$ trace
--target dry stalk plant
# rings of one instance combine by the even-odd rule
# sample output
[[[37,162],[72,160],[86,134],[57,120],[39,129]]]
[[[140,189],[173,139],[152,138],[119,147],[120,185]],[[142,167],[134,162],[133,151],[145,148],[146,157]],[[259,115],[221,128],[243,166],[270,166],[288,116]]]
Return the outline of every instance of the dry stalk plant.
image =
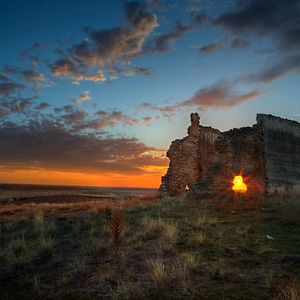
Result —
[[[125,227],[125,220],[124,215],[121,209],[117,208],[117,209],[112,210],[110,215],[107,221],[108,223],[108,227],[110,231],[113,240],[115,251],[115,257],[118,258],[119,254],[119,250],[121,239],[124,233]]]

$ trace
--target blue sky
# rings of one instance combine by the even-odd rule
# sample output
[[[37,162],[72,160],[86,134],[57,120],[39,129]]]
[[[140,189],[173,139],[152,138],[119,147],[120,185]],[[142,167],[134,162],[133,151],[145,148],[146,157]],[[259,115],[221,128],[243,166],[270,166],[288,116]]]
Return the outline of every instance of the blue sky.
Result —
[[[75,139],[92,135],[99,143],[120,140],[144,145],[138,153],[117,153],[114,157],[135,157],[135,162],[127,168],[129,172],[140,169],[148,163],[139,159],[147,152],[167,149],[171,141],[186,134],[190,112],[198,111],[201,116],[201,124],[224,130],[254,124],[256,113],[269,113],[299,121],[300,47],[299,1],[294,0],[238,1],[230,0],[150,1],[43,0],[16,1],[0,0],[0,35],[2,39],[0,53],[0,127],[4,130],[19,127],[31,132],[33,124],[44,131],[43,138],[47,137],[49,128],[43,125],[59,127]],[[34,159],[29,152],[26,157],[8,157],[0,154],[0,163],[6,170],[9,166],[32,166]],[[38,161],[38,168],[57,170],[60,160],[48,159],[45,153]],[[64,167],[69,170],[85,168],[71,162]],[[115,165],[107,168],[115,171]],[[61,153],[67,149],[56,149]],[[101,162],[97,168],[102,171]],[[6,140],[6,146],[12,141]],[[87,154],[82,150],[83,157]]]

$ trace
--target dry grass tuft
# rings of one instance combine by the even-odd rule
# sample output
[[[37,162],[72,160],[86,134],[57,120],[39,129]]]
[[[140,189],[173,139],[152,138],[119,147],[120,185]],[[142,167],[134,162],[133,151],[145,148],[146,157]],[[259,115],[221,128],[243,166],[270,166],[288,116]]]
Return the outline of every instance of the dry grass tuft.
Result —
[[[181,254],[183,262],[188,269],[192,271],[194,271],[198,269],[200,265],[200,261],[198,257],[193,253],[189,252],[186,252]]]
[[[34,217],[33,221],[34,225],[37,235],[37,239],[39,246],[39,253],[41,257],[46,257],[51,256],[53,252],[54,242],[52,238],[51,237],[51,232],[54,228],[55,227],[54,223],[49,221],[45,219],[43,212],[38,212]]]
[[[179,262],[181,261],[177,260],[173,267],[173,275],[174,277],[177,281],[182,290],[186,292],[192,292],[192,284],[189,275],[188,270],[186,265]]]
[[[178,231],[177,224],[175,223],[164,223],[163,228],[163,235],[167,242],[170,243],[174,244],[175,243],[177,239]]]
[[[139,283],[137,282],[130,282],[120,281],[122,282],[118,282],[118,284],[116,288],[113,292],[112,299],[120,300],[124,300],[131,299],[129,300],[139,299],[143,299],[144,297],[144,292]]]
[[[209,215],[206,209],[203,210],[201,210],[201,212],[199,216],[197,218],[195,224],[194,224],[196,228],[202,227],[204,225],[213,225],[217,224],[218,220],[216,216]]]
[[[162,259],[160,258],[156,258],[158,259],[150,259],[146,261],[147,265],[150,270],[150,275],[157,287],[160,287],[165,284],[168,280],[168,274],[165,268],[165,265]]]
[[[278,299],[281,300],[299,300],[300,298],[300,283],[295,280],[291,283],[285,288],[280,292]]]
[[[33,221],[36,232],[39,237],[44,236],[53,231],[55,227],[55,223],[54,225],[53,221],[49,220],[46,219],[44,213],[41,211],[40,211],[36,213],[33,219]]]
[[[201,231],[202,232],[198,232],[191,235],[188,242],[190,246],[194,246],[195,247],[204,245],[206,242],[206,238],[205,233]]]
[[[141,219],[141,224],[144,228],[146,233],[149,234],[154,234],[159,232],[163,230],[165,225],[165,224],[160,218],[156,219],[152,218],[148,216],[146,216]]]

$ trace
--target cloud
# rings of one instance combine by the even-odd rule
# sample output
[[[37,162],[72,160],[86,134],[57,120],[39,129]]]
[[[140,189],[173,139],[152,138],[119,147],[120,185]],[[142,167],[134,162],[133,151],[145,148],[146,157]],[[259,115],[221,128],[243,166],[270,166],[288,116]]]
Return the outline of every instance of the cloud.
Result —
[[[64,105],[66,106],[53,108],[54,114],[51,115],[52,119],[58,124],[62,124],[72,132],[77,132],[75,133],[84,132],[97,132],[105,128],[112,128],[120,125],[125,126],[149,125],[155,118],[151,116],[142,116],[138,118],[137,117],[123,112],[118,110],[109,111],[99,110],[92,114],[80,109],[76,106],[72,105]],[[89,95],[86,91],[81,95],[81,99],[84,98],[88,99]]]
[[[206,109],[211,108],[215,109],[222,108],[228,108],[240,105],[240,104],[248,101],[262,94],[260,91],[256,90],[245,93],[239,93],[233,90],[231,85],[226,82],[221,81],[211,86],[202,88],[197,91],[193,97],[179,104],[181,107],[197,106],[201,109]]]
[[[0,117],[3,117],[11,113],[11,110],[10,109],[6,107],[0,106]]]
[[[137,66],[132,66],[125,68],[125,69],[118,66],[112,66],[107,72],[107,73],[109,76],[109,80],[114,80],[120,77],[120,76],[131,77],[138,75],[148,76],[152,74],[151,70],[148,68]]]
[[[276,36],[282,50],[289,51],[294,47],[298,49],[300,45],[300,23],[299,25],[300,4],[299,0],[266,0],[262,1],[258,0],[252,0],[250,1],[243,1],[236,11],[226,13],[222,15],[216,20],[215,25],[220,26],[236,34],[252,33],[253,35],[260,36],[269,36],[271,35]]]
[[[130,69],[121,73],[122,74],[124,74],[126,76],[131,76],[142,75],[146,76],[151,75],[151,70],[148,68],[136,66],[135,66]]]
[[[16,79],[23,82],[24,86],[22,87],[28,87],[28,84],[35,88],[41,87],[46,85],[46,79],[43,74],[33,69],[21,69],[17,67],[9,65],[4,65],[3,68],[2,73],[0,77],[0,80],[3,80],[12,82],[11,78]]]
[[[266,83],[269,83],[282,77],[288,74],[296,73],[300,73],[300,55],[294,55],[296,56],[292,56],[286,57],[273,64],[253,74],[248,75],[247,78],[250,81]]]
[[[244,49],[249,47],[250,45],[248,41],[242,38],[237,37],[233,39],[231,43],[231,48],[236,49]]]
[[[149,166],[167,166],[167,161],[162,150],[147,146],[135,138],[102,138],[92,135],[72,134],[67,129],[48,120],[40,122],[31,122],[26,125],[20,125],[10,122],[0,124],[0,164],[6,168],[17,169],[35,168],[53,170],[83,171],[107,173],[118,172],[125,174],[140,174],[144,172],[143,168]]]
[[[163,10],[165,8],[165,4],[164,1],[160,0],[149,0],[147,4],[147,7],[150,9],[159,9]]]
[[[30,55],[31,53],[36,51],[40,49],[41,47],[42,49],[42,44],[38,42],[34,43],[29,47],[29,48],[22,51],[19,55],[19,59],[23,60],[24,59]]]
[[[11,80],[6,76],[5,75],[0,73],[0,81],[5,81],[6,82]]]
[[[203,9],[201,4],[200,1],[194,0],[190,1],[189,1],[185,9],[188,13],[194,14],[195,13],[199,14]]]
[[[26,81],[27,82],[44,81],[45,79],[44,75],[41,73],[33,69],[25,69],[23,70],[14,66],[8,65],[4,65],[4,69],[3,72],[7,75],[12,76],[16,76]]]
[[[88,101],[91,99],[90,92],[88,91],[84,91],[79,97],[73,100],[73,103],[77,104],[75,105],[79,105],[83,102]]]
[[[183,109],[194,107],[201,111],[209,109],[224,109],[234,107],[251,100],[261,95],[261,91],[257,90],[253,90],[248,92],[242,93],[238,92],[234,90],[231,82],[227,81],[220,81],[210,86],[201,88],[189,99],[175,103],[174,105],[159,105],[146,102],[137,106],[138,110],[144,110],[159,111],[164,117],[171,118],[175,114]]]
[[[249,1],[240,1],[238,7],[233,11],[227,12],[218,17],[213,25],[221,27],[230,32],[238,39],[232,43],[232,47],[242,47],[247,46],[245,37],[268,38],[272,40],[275,48],[273,53],[275,62],[270,63],[255,74],[250,74],[247,78],[251,81],[257,81],[263,83],[268,83],[278,79],[285,75],[300,72],[299,64],[300,58],[299,52],[300,50],[300,24],[299,20],[300,12],[300,0],[251,0]]]
[[[236,50],[239,49],[244,49],[248,47],[249,47],[249,42],[243,38],[231,36],[226,36],[226,37],[206,45],[204,45],[197,47],[193,47],[197,49],[202,53],[209,54],[219,50],[225,47],[230,47],[228,48]]]
[[[61,59],[57,61],[53,64],[51,66],[51,72],[53,76],[58,77],[67,77],[71,78],[74,82],[74,83],[78,83],[81,81],[85,81],[102,82],[106,81],[106,79],[103,71],[102,70],[98,70],[93,72],[87,72],[86,67],[81,63],[76,62],[74,59],[70,58],[65,58],[67,59]]]
[[[5,100],[0,101],[0,109],[1,113],[0,114],[2,117],[7,116],[14,113],[23,113],[29,109],[32,103],[32,98],[25,99],[21,98],[8,98]]]
[[[78,81],[83,80],[84,76],[84,74],[83,67],[75,63],[75,61],[70,58],[66,58],[58,60],[51,66],[51,71],[53,76],[60,77],[70,77],[74,80]]]
[[[44,75],[41,73],[34,70],[25,70],[21,72],[22,76],[23,76],[24,80],[29,82],[32,81],[44,81],[45,79]]]
[[[77,123],[82,121],[87,117],[87,113],[84,111],[75,111],[61,116],[62,120],[67,124],[72,124]]]
[[[194,29],[200,25],[206,20],[206,16],[201,14],[197,14],[188,25],[184,25],[179,21],[176,22],[175,26],[165,33],[160,35],[156,38],[151,41],[146,47],[146,52],[163,52],[169,50],[171,47],[176,41],[178,39],[183,35],[188,32]]]
[[[98,30],[88,27],[84,29],[86,37],[82,42],[71,45],[67,50],[67,57],[61,59],[52,64],[51,71],[54,76],[65,77],[70,77],[78,81],[85,80],[92,80],[93,75],[86,75],[87,70],[97,67],[99,72],[104,72],[103,67],[110,67],[124,61],[126,62],[131,58],[141,53],[144,41],[158,24],[156,16],[148,11],[146,5],[137,1],[129,2],[125,1],[124,6],[125,19],[122,26],[109,29],[102,29]],[[104,73],[101,80],[96,81],[104,81]]]
[[[216,51],[221,49],[222,48],[227,44],[228,40],[228,38],[225,38],[220,40],[209,44],[198,47],[198,49],[200,52],[208,54]]]
[[[11,115],[16,113],[25,115],[33,113],[29,109],[32,105],[37,97],[35,88],[38,86],[36,83],[44,80],[43,74],[30,70],[21,70],[17,68],[11,66],[5,65],[0,76],[0,114],[2,118],[7,117]],[[22,84],[16,81],[11,79],[12,76],[15,80],[15,76],[22,79]],[[31,83],[29,85],[25,83]]]
[[[169,118],[169,119],[174,116],[174,114],[178,112],[181,108],[179,104],[171,105],[160,105],[147,102],[146,102],[139,104],[137,107],[138,111],[146,111],[148,110],[153,111],[157,111],[161,113],[163,117]],[[159,115],[155,117],[155,119],[159,119]]]
[[[7,82],[0,82],[0,96],[7,96],[14,93],[19,90],[24,88],[24,86],[22,84],[11,81]]]
[[[51,104],[45,103],[47,102],[43,102],[39,104],[34,108],[37,110],[43,110],[51,106],[49,105]]]
[[[84,120],[84,122],[80,122],[76,123],[73,127],[74,131],[79,132],[83,130],[90,129],[95,129],[93,130],[102,129],[108,127],[114,127],[120,125],[125,126],[148,125],[152,122],[153,118],[149,116],[140,119],[127,115],[120,111],[115,111],[109,112],[100,110],[96,112],[94,118],[90,119]]]
[[[74,107],[71,105],[64,105],[66,106],[58,107],[54,108],[54,112],[58,114],[61,113],[69,113],[74,112]]]

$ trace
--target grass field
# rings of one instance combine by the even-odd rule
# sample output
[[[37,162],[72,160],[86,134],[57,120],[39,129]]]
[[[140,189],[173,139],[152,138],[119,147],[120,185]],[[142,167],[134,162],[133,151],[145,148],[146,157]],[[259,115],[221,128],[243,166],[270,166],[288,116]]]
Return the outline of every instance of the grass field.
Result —
[[[300,198],[286,196],[263,198],[250,207],[246,205],[237,206],[229,201],[220,205],[216,202],[188,200],[183,197],[167,198],[160,200],[137,201],[128,205],[124,202],[115,202],[110,206],[100,206],[95,210],[82,208],[67,215],[50,213],[46,210],[36,210],[27,216],[1,222],[0,285],[0,299],[292,299],[300,299]]]

